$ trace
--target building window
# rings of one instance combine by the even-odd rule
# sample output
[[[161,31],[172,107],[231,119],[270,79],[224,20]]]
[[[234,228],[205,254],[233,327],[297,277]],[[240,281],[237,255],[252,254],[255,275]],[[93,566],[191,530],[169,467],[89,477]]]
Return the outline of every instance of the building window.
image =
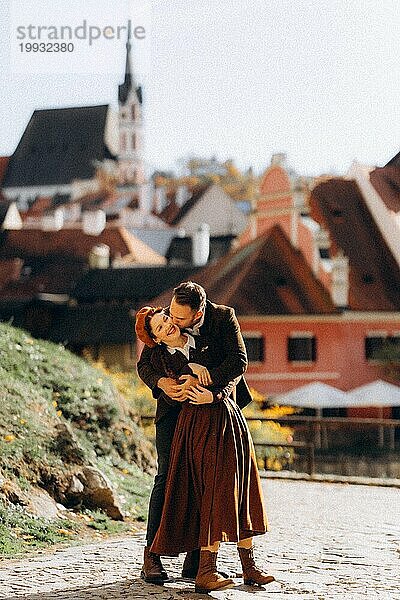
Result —
[[[288,361],[293,362],[316,362],[316,338],[312,333],[302,332],[297,334],[298,333],[291,334],[288,340]]]
[[[365,339],[365,358],[368,360],[378,360],[378,355],[382,350],[385,344],[388,339],[386,335],[368,335]]]
[[[390,343],[397,349],[400,351],[400,333],[395,332],[389,339]]]
[[[136,135],[134,132],[132,135],[132,143],[131,141],[132,145],[132,149],[135,150],[136,150],[136,146],[137,142],[136,139]]]
[[[132,121],[135,121],[136,119],[136,106],[134,103],[131,107],[131,117]]]
[[[121,151],[126,151],[126,135],[127,134],[123,133],[121,135]]]
[[[264,362],[264,339],[262,335],[248,335],[244,335],[244,340],[246,348],[249,363],[250,362]]]
[[[400,361],[400,337],[397,331],[390,336],[385,332],[372,332],[365,337],[365,356],[366,360],[376,362],[382,362],[386,359],[397,362]]]
[[[321,259],[329,259],[330,257],[330,253],[329,248],[324,248],[320,247],[319,250],[319,255]]]
[[[342,407],[338,408],[323,408],[322,411],[322,416],[325,417],[346,417],[347,415],[347,409]]]

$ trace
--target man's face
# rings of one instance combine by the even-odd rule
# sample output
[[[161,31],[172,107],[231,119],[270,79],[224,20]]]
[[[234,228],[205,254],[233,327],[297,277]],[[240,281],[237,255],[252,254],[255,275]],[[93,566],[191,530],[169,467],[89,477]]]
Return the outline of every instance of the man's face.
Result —
[[[170,305],[169,313],[172,319],[173,323],[181,329],[185,328],[190,327],[202,317],[202,311],[195,311],[188,305],[181,305],[176,302],[174,298],[173,298]]]

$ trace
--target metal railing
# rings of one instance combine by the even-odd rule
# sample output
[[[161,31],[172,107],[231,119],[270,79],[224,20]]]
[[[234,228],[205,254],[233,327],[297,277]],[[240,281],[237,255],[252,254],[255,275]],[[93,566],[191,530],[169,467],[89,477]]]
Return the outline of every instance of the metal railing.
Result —
[[[302,426],[302,429],[308,431],[307,438],[309,443],[313,443],[316,448],[328,448],[327,432],[331,429],[335,428],[340,429],[348,429],[352,428],[358,431],[369,429],[376,429],[377,433],[378,448],[384,448],[386,443],[389,450],[395,450],[396,443],[396,429],[400,429],[400,420],[396,419],[374,418],[331,417],[292,415],[288,415],[281,417],[247,417],[246,421],[276,422],[290,426]]]
[[[298,441],[271,443],[258,441],[253,444],[257,448],[266,448],[270,447],[281,448],[306,449],[308,473],[312,475],[315,471],[315,449],[325,449],[329,448],[327,432],[334,428],[344,430],[354,428],[358,431],[372,428],[377,430],[378,448],[384,448],[386,443],[388,449],[392,451],[396,449],[396,429],[400,429],[400,420],[379,418],[328,417],[293,415],[287,415],[280,417],[246,417],[247,422],[274,422],[292,427],[296,425],[295,431],[305,433],[306,441]],[[141,421],[151,421],[155,417],[151,415],[141,415]],[[264,466],[266,469],[268,457],[264,457]]]

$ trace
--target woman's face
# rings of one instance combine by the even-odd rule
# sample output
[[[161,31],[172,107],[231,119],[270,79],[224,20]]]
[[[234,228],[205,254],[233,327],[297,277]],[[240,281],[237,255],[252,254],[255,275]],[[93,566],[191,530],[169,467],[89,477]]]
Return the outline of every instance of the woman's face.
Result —
[[[150,322],[151,329],[157,343],[162,342],[168,345],[173,345],[176,340],[180,337],[180,328],[173,324],[171,317],[170,317],[163,312],[158,312],[151,317]]]

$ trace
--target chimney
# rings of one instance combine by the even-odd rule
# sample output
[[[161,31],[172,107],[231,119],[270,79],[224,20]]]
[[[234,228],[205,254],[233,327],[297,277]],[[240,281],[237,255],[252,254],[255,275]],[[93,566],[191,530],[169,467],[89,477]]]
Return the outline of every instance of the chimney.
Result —
[[[104,269],[109,268],[110,264],[110,247],[105,244],[100,244],[93,246],[89,253],[88,259],[89,261],[89,267],[92,269]]]
[[[96,236],[100,235],[104,229],[106,224],[106,213],[102,210],[98,209],[93,211],[86,211],[82,213],[82,228],[85,234],[89,235]]]
[[[64,220],[64,212],[62,208],[59,208],[54,211],[50,213],[44,214],[41,219],[41,227],[42,231],[57,231],[63,228]]]
[[[349,285],[349,259],[345,257],[341,249],[336,256],[332,258],[331,287],[331,294],[333,302],[337,307],[344,308],[348,307]]]
[[[165,207],[167,203],[166,195],[166,191],[164,186],[160,187],[158,187],[154,190],[153,203],[153,209],[156,214],[158,214],[162,212],[162,211]]]
[[[175,199],[176,203],[179,207],[182,207],[186,202],[189,198],[190,195],[187,186],[183,185],[181,185],[177,187]]]
[[[198,226],[197,230],[193,233],[192,238],[192,261],[195,266],[201,266],[206,265],[209,257],[210,245],[210,228],[207,223],[203,223]]]
[[[81,205],[77,202],[73,202],[68,206],[66,219],[70,222],[76,222],[80,220],[81,216]]]
[[[11,202],[7,210],[2,226],[3,229],[12,230],[17,230],[22,229],[23,223],[19,212],[17,206],[15,202]]]

